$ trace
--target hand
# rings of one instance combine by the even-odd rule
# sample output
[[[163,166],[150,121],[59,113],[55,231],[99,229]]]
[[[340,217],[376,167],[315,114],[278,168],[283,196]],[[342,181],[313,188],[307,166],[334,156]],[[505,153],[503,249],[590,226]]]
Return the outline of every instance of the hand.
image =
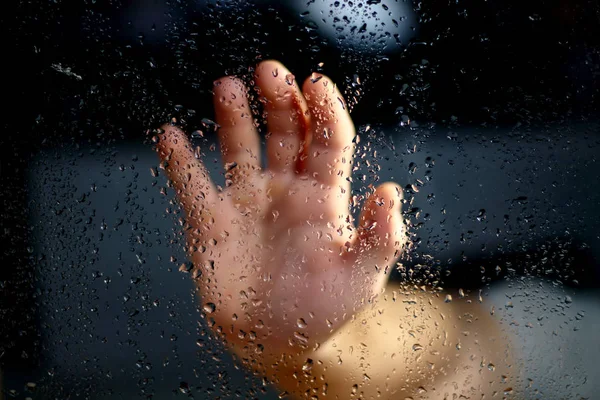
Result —
[[[351,194],[355,130],[344,100],[333,82],[323,75],[314,74],[304,82],[301,90],[292,74],[278,61],[263,61],[255,70],[256,98],[263,106],[267,129],[266,150],[267,167],[261,167],[260,140],[248,102],[249,93],[241,79],[226,77],[214,82],[214,103],[219,140],[226,173],[226,188],[217,189],[184,132],[172,125],[164,125],[158,139],[157,148],[164,167],[187,216],[185,228],[189,252],[196,269],[194,274],[202,296],[203,308],[213,327],[239,354],[268,354],[271,360],[284,354],[300,354],[315,347],[384,288],[389,273],[405,242],[404,227],[400,213],[402,190],[397,184],[386,183],[375,189],[365,201],[357,227],[350,211],[358,202]]]

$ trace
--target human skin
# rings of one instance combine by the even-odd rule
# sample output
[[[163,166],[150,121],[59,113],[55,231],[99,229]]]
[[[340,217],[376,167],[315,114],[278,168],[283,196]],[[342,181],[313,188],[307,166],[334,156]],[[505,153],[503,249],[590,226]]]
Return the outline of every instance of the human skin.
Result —
[[[216,187],[184,132],[173,125],[164,125],[155,139],[161,162],[186,216],[184,228],[189,255],[195,266],[194,277],[201,295],[203,312],[213,330],[242,362],[294,397],[324,396],[339,398],[402,395],[406,397],[422,393],[434,399],[435,390],[424,391],[424,387],[457,366],[456,346],[462,323],[439,315],[461,315],[461,306],[445,304],[440,298],[441,294],[424,289],[415,294],[409,308],[417,304],[414,310],[394,310],[391,299],[392,290],[385,291],[389,274],[406,243],[405,227],[401,216],[402,190],[396,183],[385,183],[372,190],[366,198],[358,221],[353,220],[351,211],[358,201],[350,192],[356,133],[344,99],[333,82],[322,74],[312,74],[300,87],[295,78],[280,62],[269,60],[256,66],[254,81],[258,101],[262,103],[267,130],[265,168],[261,164],[261,148],[256,122],[249,106],[249,91],[240,79],[225,76],[214,83],[214,103],[218,136],[226,173],[226,188]],[[378,357],[389,357],[384,371],[375,367],[372,360],[367,368],[358,348],[371,341],[373,349],[385,342],[389,345],[369,352]],[[439,367],[431,368],[418,353],[426,350],[431,357],[439,358]],[[399,369],[400,381],[389,382],[388,372]],[[371,326],[367,339],[356,341],[367,326]],[[422,343],[413,343],[417,331],[422,332]],[[371,372],[357,375],[357,371],[366,368]]]

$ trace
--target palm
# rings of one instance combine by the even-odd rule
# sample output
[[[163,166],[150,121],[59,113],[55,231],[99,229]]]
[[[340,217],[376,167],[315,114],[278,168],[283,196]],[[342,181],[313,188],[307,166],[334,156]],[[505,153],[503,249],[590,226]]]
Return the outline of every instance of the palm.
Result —
[[[402,245],[402,225],[399,213],[400,192],[394,184],[383,184],[367,199],[357,229],[349,213],[351,162],[353,151],[354,128],[340,95],[331,81],[322,76],[305,81],[303,95],[283,65],[268,60],[257,67],[256,79],[261,99],[264,103],[269,136],[267,140],[268,169],[262,170],[259,160],[260,144],[248,107],[246,89],[240,81],[233,78],[224,78],[215,86],[215,106],[222,152],[226,168],[227,188],[217,191],[183,133],[174,127],[166,126],[158,147],[166,169],[188,216],[187,237],[206,311],[217,327],[231,341],[259,341],[266,339],[281,346],[309,347],[323,339],[383,286],[387,272]]]

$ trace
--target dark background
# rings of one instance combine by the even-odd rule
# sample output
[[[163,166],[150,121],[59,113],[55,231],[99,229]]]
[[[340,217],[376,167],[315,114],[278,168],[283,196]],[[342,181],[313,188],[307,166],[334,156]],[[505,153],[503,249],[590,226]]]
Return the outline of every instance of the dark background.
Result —
[[[27,110],[14,101],[14,112],[34,119],[40,111],[67,112],[79,103],[66,104],[51,100],[86,96],[74,80],[56,73],[50,66],[59,63],[85,78],[86,86],[97,85],[97,92],[84,98],[86,102],[103,99],[104,107],[124,108],[112,116],[116,125],[118,117],[138,122],[143,116],[154,115],[162,106],[180,104],[187,108],[203,109],[210,105],[208,93],[212,81],[225,73],[244,73],[261,59],[276,58],[291,66],[299,77],[306,76],[323,61],[323,70],[341,84],[357,73],[362,76],[363,100],[355,110],[355,117],[359,122],[374,111],[382,122],[396,122],[395,109],[403,106],[412,119],[442,122],[454,117],[460,123],[511,126],[516,123],[541,125],[595,115],[598,109],[600,28],[599,3],[595,1],[443,1],[417,2],[408,24],[416,30],[405,40],[383,48],[377,38],[387,31],[374,26],[372,38],[368,33],[361,35],[372,50],[370,54],[344,47],[338,38],[322,37],[311,21],[319,20],[314,1],[282,2],[168,2],[138,1],[101,1],[21,1],[7,22],[7,66],[12,77],[19,77],[19,88],[12,95],[29,101]],[[291,4],[301,4],[308,13],[301,16]],[[86,111],[99,110],[88,103]]]
[[[427,264],[429,251],[437,255],[429,267],[440,270],[447,286],[476,287],[482,283],[481,266],[487,267],[484,279],[497,279],[510,274],[534,273],[550,276],[576,287],[598,287],[599,260],[598,163],[600,91],[600,4],[596,1],[433,1],[412,3],[411,34],[381,43],[385,28],[360,33],[361,24],[349,21],[344,32],[365,43],[366,48],[348,47],[344,38],[325,36],[313,22],[319,18],[315,2],[259,2],[58,1],[21,1],[4,7],[4,133],[0,139],[3,152],[1,168],[3,266],[0,272],[0,366],[27,373],[38,365],[42,338],[36,300],[39,255],[32,246],[35,233],[25,216],[41,205],[33,203],[27,182],[34,155],[84,151],[106,152],[123,143],[150,146],[146,130],[173,116],[191,130],[201,126],[201,118],[211,118],[211,82],[223,74],[240,74],[250,83],[252,66],[262,59],[276,58],[287,64],[299,79],[318,69],[331,76],[354,105],[352,116],[357,125],[373,124],[382,137],[392,137],[396,144],[381,176],[393,176],[407,186],[407,195],[415,196],[414,208],[405,210],[415,227],[415,248],[410,263]],[[482,208],[490,225],[509,233],[493,251],[473,238]],[[426,182],[428,169],[449,186],[413,192],[409,183]],[[448,205],[450,233],[444,231],[441,209]],[[503,188],[475,194],[482,183]],[[368,9],[386,1],[354,2]],[[426,149],[415,155],[409,150],[414,143]],[[508,179],[493,173],[509,168]],[[412,174],[411,161],[421,167]],[[426,196],[435,193],[435,204]]]

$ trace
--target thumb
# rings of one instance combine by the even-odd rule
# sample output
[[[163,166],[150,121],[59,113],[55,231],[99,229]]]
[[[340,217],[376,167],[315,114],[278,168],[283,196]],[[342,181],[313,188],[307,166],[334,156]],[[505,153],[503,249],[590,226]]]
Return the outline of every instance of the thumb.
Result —
[[[400,211],[402,199],[402,188],[394,183],[388,182],[381,185],[369,196],[364,205],[359,219],[357,253],[358,259],[369,263],[369,268],[374,266],[380,271],[385,271],[399,256],[405,242],[405,229]]]

